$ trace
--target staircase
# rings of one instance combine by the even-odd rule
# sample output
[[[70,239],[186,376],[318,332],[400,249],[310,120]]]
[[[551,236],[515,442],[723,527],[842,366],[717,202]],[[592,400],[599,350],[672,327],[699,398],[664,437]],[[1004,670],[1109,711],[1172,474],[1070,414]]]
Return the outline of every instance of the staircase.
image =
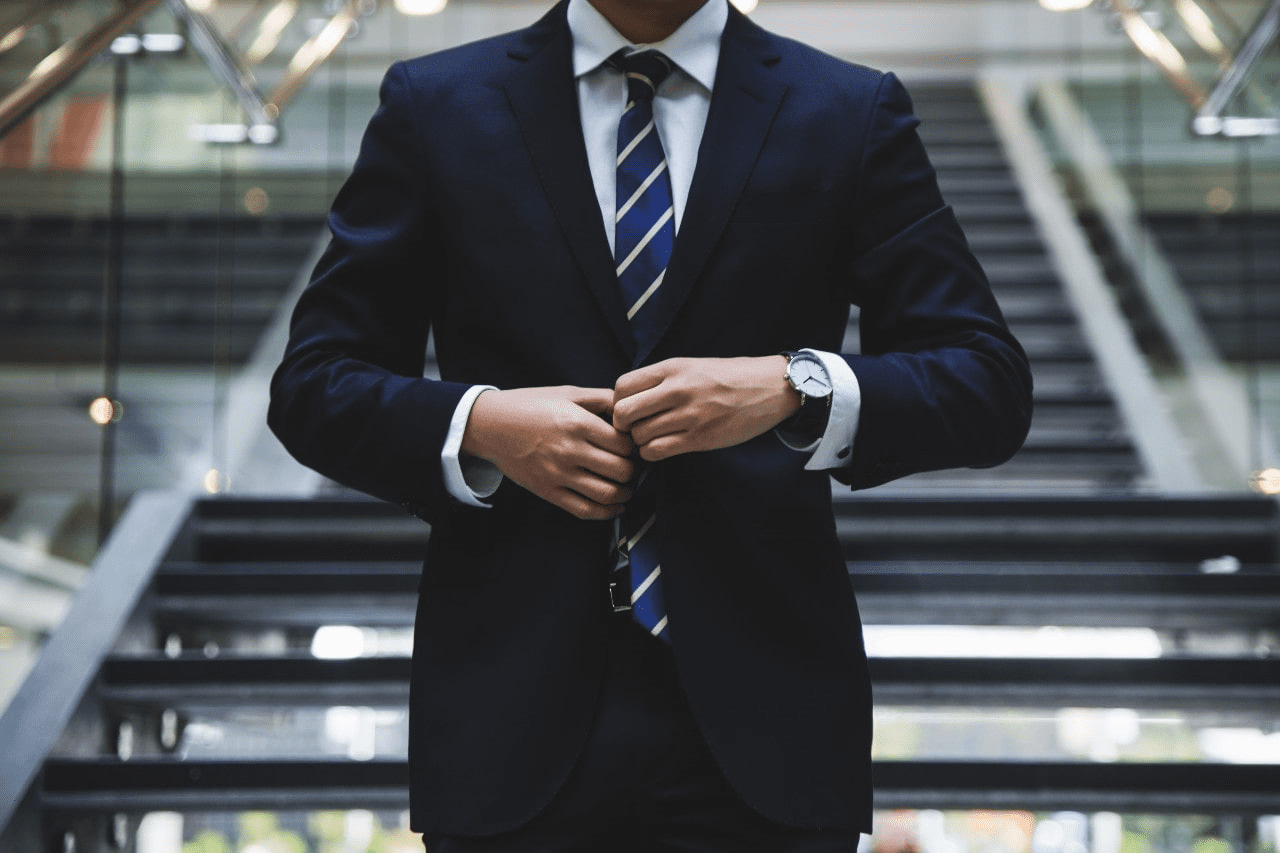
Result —
[[[274,314],[284,294],[314,244],[322,223],[309,217],[220,220],[209,216],[129,218],[123,236],[120,344],[120,362],[130,365],[205,365],[213,363],[242,364]],[[8,216],[0,218],[0,363],[53,365],[98,364],[102,358],[104,268],[108,253],[109,221],[102,218]]]
[[[1236,362],[1251,361],[1280,362],[1280,245],[1275,238],[1280,232],[1280,212],[1212,216],[1205,213],[1147,213],[1145,219],[1175,269],[1224,359]]]
[[[1280,766],[1225,761],[1197,751],[1196,732],[1209,725],[1272,726],[1280,696],[1280,504],[1255,497],[1161,498],[1140,493],[1141,469],[976,99],[967,87],[914,87],[925,136],[944,184],[1015,330],[1031,354],[1036,380],[1036,421],[1028,445],[1011,463],[995,470],[922,475],[867,493],[838,492],[837,528],[868,633],[877,701],[878,808],[1074,810],[1156,814],[1191,812],[1248,817],[1274,813]],[[135,850],[140,832],[166,827],[177,844],[210,832],[234,840],[245,810],[271,810],[284,827],[314,849],[325,831],[314,810],[362,810],[362,826],[387,849],[413,849],[405,834],[408,655],[427,527],[395,507],[353,497],[304,501],[186,500],[152,493],[137,498],[24,689],[0,721],[6,772],[0,776],[0,850]],[[1176,712],[1180,749],[1101,760],[1062,745],[1052,722],[1066,710],[1100,714],[1119,707],[1158,717]],[[995,655],[977,656],[935,639],[920,657],[877,654],[878,631],[936,630],[983,625],[1011,632]],[[1094,646],[1086,655],[1020,655],[1042,625],[1057,631],[1132,628],[1154,645],[1141,654]],[[1003,721],[1025,711],[1050,724]]]
[[[991,471],[948,471],[914,476],[888,488],[907,493],[960,494],[984,493],[1091,494],[1140,490],[1143,468],[1055,273],[977,94],[970,86],[958,85],[912,86],[916,110],[922,121],[920,132],[936,168],[944,197],[954,208],[1011,327],[1030,357],[1035,384],[1033,425],[1025,447],[1007,464]],[[849,342],[856,342],[856,325],[851,325]]]
[[[262,809],[291,813],[333,808],[370,810],[388,831],[396,831],[407,800],[405,750],[410,635],[427,527],[394,507],[369,501],[199,501],[154,497],[139,500],[124,525],[149,525],[150,543],[129,548],[159,555],[154,567],[133,570],[133,586],[110,576],[124,545],[108,550],[68,620],[116,627],[101,649],[84,648],[70,632],[59,632],[29,683],[0,722],[0,744],[22,744],[0,789],[0,804],[18,810],[0,838],[4,850],[54,849],[72,837],[77,850],[97,851],[120,825],[129,848],[142,815],[162,810],[187,813],[187,838],[222,814]],[[1280,658],[1185,653],[1178,638],[1207,628],[1273,636],[1280,619],[1280,515],[1273,501],[1246,498],[1182,501],[1139,498],[947,501],[882,497],[839,505],[838,526],[865,621],[871,625],[1146,626],[1156,630],[1169,655],[1146,659],[872,658],[879,706],[895,707],[1215,709],[1270,718],[1280,702]],[[1229,813],[1267,813],[1280,786],[1280,766],[1179,763],[1090,763],[1035,745],[1030,752],[888,759],[878,765],[880,807],[988,808],[1179,811],[1189,802]],[[1199,561],[1231,553],[1242,567],[1231,574],[1204,574]]]

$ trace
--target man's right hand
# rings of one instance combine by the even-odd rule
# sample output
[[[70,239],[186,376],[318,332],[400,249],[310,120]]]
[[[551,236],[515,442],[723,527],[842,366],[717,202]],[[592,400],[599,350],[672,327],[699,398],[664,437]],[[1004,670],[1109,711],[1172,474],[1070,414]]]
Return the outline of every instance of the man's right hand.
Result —
[[[635,451],[630,437],[611,426],[614,390],[558,386],[480,392],[469,415],[462,442],[462,452],[491,462],[506,476],[533,493],[581,519],[603,520],[619,516],[632,491],[625,485],[634,475],[634,465],[628,457]]]

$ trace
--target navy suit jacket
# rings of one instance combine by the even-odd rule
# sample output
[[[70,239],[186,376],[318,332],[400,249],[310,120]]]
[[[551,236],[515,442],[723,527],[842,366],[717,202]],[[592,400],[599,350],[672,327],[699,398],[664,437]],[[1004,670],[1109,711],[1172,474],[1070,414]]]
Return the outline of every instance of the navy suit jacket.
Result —
[[[610,523],[581,521],[506,481],[487,510],[462,506],[444,489],[440,453],[455,406],[469,385],[610,387],[627,370],[673,356],[762,356],[805,347],[841,352],[851,303],[861,307],[861,353],[846,355],[862,387],[858,437],[836,478],[858,490],[929,468],[998,465],[1021,446],[1030,420],[1030,380],[1024,353],[1010,334],[951,210],[942,201],[905,92],[895,77],[843,62],[764,31],[731,9],[698,163],[664,286],[678,292],[658,341],[637,349],[630,334],[588,168],[570,59],[571,40],[562,3],[530,28],[391,67],[354,170],[332,207],[332,240],[295,312],[287,354],[273,381],[270,425],[299,460],[336,480],[403,506],[432,525],[416,623],[411,709],[412,812],[414,828],[448,834],[484,834],[515,828],[543,808],[568,774],[588,733],[603,667]],[[657,465],[663,569],[674,654],[693,713],[717,761],[745,801],[769,818],[789,824],[870,830],[871,697],[859,620],[833,518],[830,477],[769,433],[734,448],[675,457]],[[441,381],[422,378],[428,331],[433,331]]]

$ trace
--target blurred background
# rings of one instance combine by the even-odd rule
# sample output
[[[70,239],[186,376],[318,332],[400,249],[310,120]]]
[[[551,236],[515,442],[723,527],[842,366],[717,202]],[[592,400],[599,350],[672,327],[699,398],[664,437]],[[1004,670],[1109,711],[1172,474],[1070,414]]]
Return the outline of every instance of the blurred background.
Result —
[[[299,468],[265,430],[266,385],[283,348],[289,310],[326,240],[325,211],[351,166],[389,63],[528,24],[547,6],[522,0],[3,0],[0,4],[0,710],[0,850],[164,853],[421,850],[405,818],[408,657],[425,525]],[[1280,849],[1280,211],[1280,0],[740,0],[758,23],[852,61],[899,73],[911,89],[940,181],[1034,365],[1037,415],[1027,446],[1005,467],[918,475],[863,494],[835,493],[838,525],[863,615],[876,690],[877,830],[866,850],[983,853],[1231,853]],[[855,309],[846,347],[858,347]]]

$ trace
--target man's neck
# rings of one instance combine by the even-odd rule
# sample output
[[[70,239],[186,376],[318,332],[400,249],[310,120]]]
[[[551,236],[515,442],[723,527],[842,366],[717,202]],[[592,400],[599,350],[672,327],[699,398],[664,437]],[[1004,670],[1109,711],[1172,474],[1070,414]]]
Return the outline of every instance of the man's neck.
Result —
[[[655,44],[667,38],[703,6],[706,0],[589,0],[592,6],[600,12],[620,34],[634,44]]]

